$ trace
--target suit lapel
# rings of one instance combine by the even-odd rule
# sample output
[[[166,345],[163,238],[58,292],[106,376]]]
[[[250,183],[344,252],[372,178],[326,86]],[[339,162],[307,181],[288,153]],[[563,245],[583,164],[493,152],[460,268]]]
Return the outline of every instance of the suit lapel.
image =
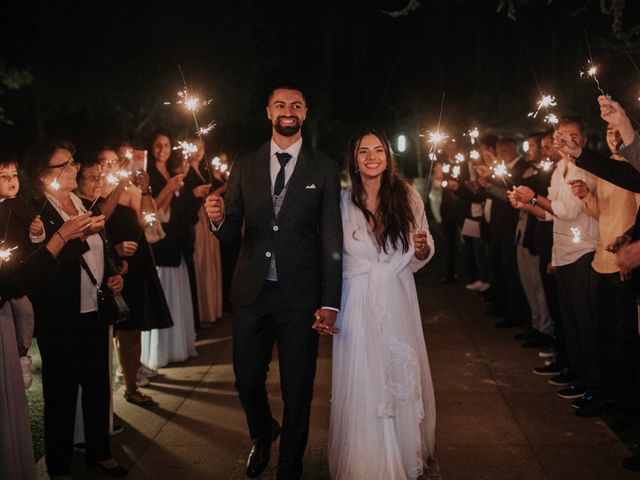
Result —
[[[256,177],[256,185],[257,191],[255,192],[259,201],[269,206],[269,210],[273,216],[273,200],[271,183],[270,162],[270,143],[268,142],[259,149],[257,154]]]
[[[295,168],[287,186],[286,194],[281,208],[278,217],[285,215],[297,196],[303,191],[306,185],[308,185],[307,181],[311,178],[311,174],[313,170],[313,154],[303,146],[298,157]]]

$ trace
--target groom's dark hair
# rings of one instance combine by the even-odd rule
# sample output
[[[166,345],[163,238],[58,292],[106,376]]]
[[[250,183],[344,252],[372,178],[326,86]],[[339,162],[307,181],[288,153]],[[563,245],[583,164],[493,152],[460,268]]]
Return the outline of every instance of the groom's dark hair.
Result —
[[[271,85],[267,99],[267,105],[271,100],[275,91],[279,89],[292,90],[299,91],[302,95],[302,96],[306,104],[306,98],[302,87],[298,84],[292,81],[280,81],[282,82],[277,82]]]

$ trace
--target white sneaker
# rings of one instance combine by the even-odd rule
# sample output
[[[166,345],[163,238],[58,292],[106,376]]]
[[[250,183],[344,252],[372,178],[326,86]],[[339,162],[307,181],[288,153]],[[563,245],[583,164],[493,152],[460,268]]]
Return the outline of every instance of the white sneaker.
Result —
[[[142,364],[138,371],[137,375],[140,377],[150,378],[154,378],[158,375],[158,371],[149,367],[144,364]]]
[[[484,284],[479,280],[475,281],[466,285],[465,286],[466,289],[474,291],[479,291],[480,289]]]
[[[29,389],[32,383],[31,367],[32,363],[31,357],[29,355],[20,357],[20,361],[23,378],[25,389]]]
[[[482,283],[481,287],[476,291],[478,291],[482,293],[490,289],[491,285],[488,283],[480,282]]]

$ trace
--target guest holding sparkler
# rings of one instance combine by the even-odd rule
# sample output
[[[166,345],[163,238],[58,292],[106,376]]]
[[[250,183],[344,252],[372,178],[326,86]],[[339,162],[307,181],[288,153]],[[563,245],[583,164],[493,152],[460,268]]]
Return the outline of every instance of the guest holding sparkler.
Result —
[[[123,476],[127,473],[112,457],[109,445],[109,416],[110,384],[108,358],[108,328],[99,322],[97,289],[91,280],[91,276],[103,287],[118,293],[122,290],[123,279],[108,261],[105,245],[99,233],[104,227],[104,216],[90,217],[84,233],[79,239],[68,239],[58,229],[65,221],[84,213],[85,209],[80,199],[72,192],[77,186],[77,168],[73,156],[74,148],[69,142],[50,142],[38,146],[29,152],[26,167],[28,177],[43,200],[42,217],[48,240],[57,235],[65,244],[59,257],[60,267],[39,290],[30,296],[34,307],[36,323],[36,333],[42,357],[46,463],[51,478],[69,478],[72,457],[74,424],[78,386],[83,386],[82,400],[85,428],[87,466],[93,469],[98,465],[111,476]]]
[[[561,304],[562,319],[569,364],[569,368],[548,381],[553,385],[568,387],[557,392],[561,398],[574,399],[582,397],[586,392],[595,393],[601,383],[601,375],[598,344],[596,337],[596,325],[590,301],[584,296],[589,289],[590,272],[598,237],[598,225],[596,220],[589,215],[582,201],[572,193],[570,182],[581,179],[592,192],[596,186],[595,177],[576,166],[574,157],[564,153],[552,176],[548,197],[538,195],[529,187],[521,185],[510,194],[511,204],[517,208],[524,208],[542,220],[553,221],[553,241],[552,262],[555,272]],[[586,145],[586,126],[577,116],[560,119],[556,134],[568,137],[581,146]]]
[[[221,164],[215,165],[206,158],[204,141],[199,136],[188,140],[198,148],[189,156],[190,168],[185,178],[185,190],[191,201],[190,210],[195,214],[196,224],[193,232],[194,252],[194,265],[200,323],[201,327],[210,327],[214,322],[222,317],[223,312],[221,255],[220,242],[210,231],[210,223],[203,206],[204,198],[210,193],[222,195],[226,188],[226,181],[222,180],[219,168]]]
[[[141,332],[171,327],[173,324],[165,296],[160,283],[145,231],[157,227],[156,210],[150,191],[148,174],[142,170],[132,171],[132,161],[125,155],[120,157],[112,149],[103,149],[96,157],[103,169],[103,178],[119,177],[128,178],[127,187],[118,196],[118,201],[111,217],[107,222],[106,228],[120,258],[127,262],[126,282],[122,294],[131,312],[127,320],[115,326],[120,368],[116,373],[116,377],[124,381],[125,389],[123,393],[127,401],[139,406],[150,406],[155,404],[151,397],[141,392],[138,387],[149,385],[149,379],[154,377],[159,373],[141,363]],[[107,181],[102,196],[108,198],[118,187]]]
[[[640,196],[598,177],[595,193],[590,192],[584,182],[579,180],[572,182],[572,192],[582,200],[589,214],[598,220],[600,237],[592,264],[591,277],[591,290],[595,313],[598,324],[598,337],[602,353],[603,383],[600,395],[592,395],[579,400],[579,408],[575,413],[580,416],[597,416],[610,406],[611,400],[630,411],[640,401],[638,378],[640,339],[637,334],[637,315],[634,289],[630,280],[630,271],[620,268],[612,248],[606,249],[634,224],[636,213],[640,204]],[[620,139],[619,131],[609,125],[606,134],[607,143],[612,154],[610,160],[625,161],[617,149]]]
[[[172,141],[168,132],[159,130],[152,135],[149,150],[151,156],[148,170],[151,189],[158,211],[158,217],[166,234],[165,238],[153,244],[152,248],[157,267],[158,273],[174,324],[172,328],[154,329],[142,334],[142,363],[154,369],[165,366],[170,362],[178,362],[197,356],[195,345],[195,330],[188,272],[184,259],[181,228],[186,206],[182,189],[184,175],[179,172],[183,166],[183,160],[172,154]]]
[[[508,187],[520,184],[524,173],[529,165],[519,153],[517,142],[512,138],[506,137],[500,139],[496,145],[496,156],[493,160],[494,178],[485,176],[479,177],[478,182],[491,201],[490,215],[491,239],[491,256],[492,262],[496,269],[494,283],[499,291],[505,292],[506,304],[505,319],[495,324],[496,328],[505,328],[528,323],[530,315],[518,273],[516,257],[515,236],[518,219],[518,214],[510,207],[507,196]],[[497,170],[499,166],[504,166],[503,171]]]
[[[12,265],[11,269],[0,268],[0,479],[34,480],[36,476],[35,462],[33,454],[32,435],[30,426],[24,380],[21,370],[19,347],[14,321],[14,312],[10,302],[42,287],[59,266],[55,259],[66,245],[62,238],[71,241],[84,234],[90,222],[90,212],[72,218],[64,223],[46,244],[23,258],[22,262]]]

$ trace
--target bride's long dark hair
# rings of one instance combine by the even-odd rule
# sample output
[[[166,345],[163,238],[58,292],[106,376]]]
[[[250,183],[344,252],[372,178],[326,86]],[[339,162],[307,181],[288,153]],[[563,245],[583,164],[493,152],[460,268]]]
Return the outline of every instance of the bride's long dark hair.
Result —
[[[411,228],[417,224],[411,206],[409,184],[400,174],[396,172],[395,159],[389,141],[383,133],[373,128],[366,128],[357,133],[350,141],[347,154],[347,167],[352,187],[352,201],[363,213],[367,221],[373,223],[373,229],[379,246],[387,253],[387,245],[395,247],[401,244],[403,252],[407,252],[410,245]],[[370,212],[366,207],[364,186],[357,168],[357,152],[365,135],[374,135],[379,139],[383,147],[387,162],[387,169],[383,172],[379,194],[379,204],[377,213]]]

